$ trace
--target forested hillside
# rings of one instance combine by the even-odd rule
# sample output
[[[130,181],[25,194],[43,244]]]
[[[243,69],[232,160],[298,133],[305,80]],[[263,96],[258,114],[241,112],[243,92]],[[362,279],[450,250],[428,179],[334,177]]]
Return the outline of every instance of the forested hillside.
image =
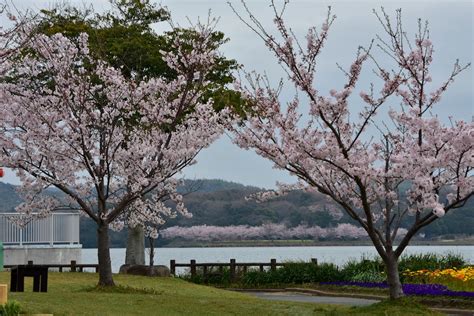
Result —
[[[178,226],[212,225],[217,226],[244,225],[257,226],[268,223],[284,223],[288,228],[302,224],[310,226],[329,227],[342,223],[353,223],[352,219],[336,208],[321,195],[302,192],[297,191],[264,203],[246,200],[245,197],[262,189],[222,180],[186,180],[180,190],[184,195],[185,204],[194,215],[190,219],[178,217],[169,221],[165,227]],[[425,228],[424,232],[428,239],[442,235],[474,235],[474,202],[472,198],[464,207],[448,214],[442,219]],[[14,207],[21,202],[13,185],[0,183],[1,212],[14,211]],[[81,218],[81,243],[86,247],[94,247],[96,243],[95,223],[86,218]],[[111,244],[116,247],[123,247],[125,243],[126,232],[111,234]],[[53,189],[50,194],[58,194]],[[413,220],[409,216],[406,221]]]

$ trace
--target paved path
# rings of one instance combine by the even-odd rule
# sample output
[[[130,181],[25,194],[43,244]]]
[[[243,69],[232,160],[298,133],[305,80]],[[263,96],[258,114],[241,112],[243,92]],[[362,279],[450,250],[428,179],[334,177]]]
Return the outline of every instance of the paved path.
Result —
[[[302,293],[286,292],[245,292],[245,293],[261,298],[269,300],[293,301],[296,302],[310,302],[314,303],[335,304],[342,305],[359,306],[364,306],[379,302],[378,300],[357,298],[341,297],[319,296],[315,296],[307,294]]]

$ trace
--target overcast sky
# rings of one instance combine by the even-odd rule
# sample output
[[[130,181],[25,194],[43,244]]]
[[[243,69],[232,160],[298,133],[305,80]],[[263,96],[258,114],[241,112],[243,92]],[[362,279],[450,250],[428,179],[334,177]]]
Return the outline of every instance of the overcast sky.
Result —
[[[472,1],[438,1],[434,0],[418,1],[330,1],[292,0],[286,13],[286,23],[302,38],[309,26],[322,24],[329,4],[337,18],[330,32],[328,42],[319,58],[318,79],[318,90],[325,94],[332,88],[341,88],[344,83],[344,77],[336,65],[349,66],[353,59],[359,45],[367,46],[377,33],[383,36],[382,29],[372,11],[383,6],[388,13],[393,14],[396,8],[402,8],[405,29],[412,38],[417,30],[417,18],[429,20],[432,38],[435,49],[433,67],[433,84],[443,81],[449,73],[456,58],[463,64],[473,60],[474,6]],[[258,37],[242,24],[224,0],[164,0],[159,2],[170,10],[174,21],[183,26],[187,26],[187,17],[193,21],[200,17],[206,19],[210,10],[213,17],[221,17],[217,29],[223,31],[230,40],[221,50],[226,57],[235,59],[249,71],[266,72],[276,84],[284,74]],[[197,164],[186,169],[184,175],[189,178],[216,178],[269,188],[274,186],[275,181],[292,182],[296,180],[283,172],[272,168],[272,164],[249,151],[244,151],[233,145],[228,136],[224,136],[209,148],[200,153]],[[438,115],[446,120],[448,116],[470,121],[474,113],[473,90],[473,72],[472,67],[460,75],[450,89],[444,96],[436,111]],[[252,11],[268,29],[272,30],[272,11],[269,7],[269,0],[246,1]],[[28,0],[15,0],[14,3],[21,9],[28,8],[34,10],[55,6],[56,1]],[[366,89],[373,80],[369,63],[358,86],[358,90]],[[93,3],[96,10],[101,11],[109,7],[108,0],[96,1],[69,1],[74,4]],[[286,101],[295,93],[289,84],[282,97]],[[8,170],[3,182],[18,183]],[[391,99],[389,105],[395,107],[400,103],[397,99]],[[235,7],[242,10],[239,0],[233,0]],[[159,32],[165,30],[167,25],[156,25]],[[360,106],[359,99],[354,99],[354,109]],[[385,56],[379,55],[380,59],[384,60]]]

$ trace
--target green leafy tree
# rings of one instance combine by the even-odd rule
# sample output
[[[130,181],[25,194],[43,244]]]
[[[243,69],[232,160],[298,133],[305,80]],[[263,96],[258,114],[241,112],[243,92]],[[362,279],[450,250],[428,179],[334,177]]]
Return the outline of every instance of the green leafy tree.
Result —
[[[163,53],[172,51],[172,43],[178,38],[194,37],[198,36],[195,30],[180,28],[158,35],[152,28],[153,24],[166,21],[170,18],[169,12],[152,4],[147,0],[113,0],[113,11],[102,14],[96,13],[92,7],[86,8],[79,8],[71,6],[62,6],[49,10],[42,10],[38,31],[50,35],[57,33],[61,33],[71,39],[76,39],[82,33],[88,33],[90,49],[95,57],[106,61],[111,65],[122,70],[125,76],[139,80],[143,78],[162,77],[173,79],[177,75],[162,59]],[[232,72],[240,67],[235,60],[221,57],[205,78],[212,83],[206,86],[204,98],[213,98],[216,110],[220,110],[229,105],[235,108],[238,112],[243,113],[240,109],[243,105],[240,94],[227,86],[234,81]],[[228,41],[223,32],[215,31],[211,34],[212,40],[210,44],[215,50]],[[186,49],[193,50],[192,46]]]

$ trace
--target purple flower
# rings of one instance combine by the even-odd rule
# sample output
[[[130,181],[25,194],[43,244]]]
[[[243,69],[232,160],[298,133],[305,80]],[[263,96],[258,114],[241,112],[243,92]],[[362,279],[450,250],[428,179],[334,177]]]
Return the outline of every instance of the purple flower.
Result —
[[[465,297],[474,297],[474,292],[460,291],[455,291],[449,290],[446,286],[439,284],[403,284],[402,287],[405,295],[421,295],[442,296]],[[388,288],[388,284],[385,282],[361,282],[341,281],[336,282],[320,282],[320,284],[325,285],[348,286],[356,286],[368,288]]]

